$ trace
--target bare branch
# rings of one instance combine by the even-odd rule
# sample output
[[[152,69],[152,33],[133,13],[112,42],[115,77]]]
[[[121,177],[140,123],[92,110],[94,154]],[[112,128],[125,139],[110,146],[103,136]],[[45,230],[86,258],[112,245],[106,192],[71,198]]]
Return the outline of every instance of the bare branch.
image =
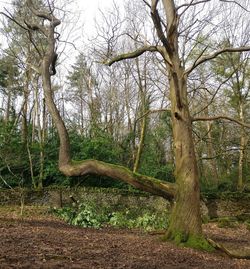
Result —
[[[27,31],[29,29],[27,28],[16,20],[10,15],[4,12],[0,12],[0,14],[5,16],[7,18],[15,23],[23,29]]]
[[[235,72],[234,70],[228,77],[229,78],[227,78],[223,81],[221,83],[212,96],[212,98],[210,100],[202,109],[195,113],[195,115],[199,114],[209,107],[213,102],[215,97],[222,86],[226,83],[231,79]]]
[[[193,0],[189,3],[186,3],[181,5],[176,8],[178,10],[184,7],[186,7],[185,10],[181,13],[183,14],[189,7],[204,3],[212,1],[210,0],[203,0],[193,3],[195,1]]]
[[[151,8],[151,5],[145,0],[141,0],[150,8]]]
[[[213,59],[220,55],[220,54],[228,52],[237,52],[250,51],[250,46],[242,46],[244,47],[228,48],[221,49],[209,55],[201,57],[197,60],[195,60],[195,61],[191,67],[187,69],[185,73],[186,75],[190,74],[193,70],[201,64],[208,61]]]
[[[160,52],[161,54],[162,48],[163,47],[157,46],[144,46],[132,52],[121,54],[109,60],[102,62],[106,65],[111,66],[113,63],[121,61],[125,59],[130,59],[135,58],[139,56],[148,51],[149,52]]]
[[[32,31],[39,30],[43,30],[41,29],[40,28],[40,27],[34,24],[32,25],[28,24],[24,19],[24,22],[27,27],[26,27],[19,22],[5,9],[6,11],[6,13],[2,12],[0,12],[0,14],[4,15],[7,18],[16,24],[21,28],[25,30],[26,31],[27,31],[29,38],[30,42],[31,42],[35,49],[41,57],[41,54],[38,48],[34,42],[32,38],[31,29]]]
[[[208,117],[198,117],[192,118],[192,122],[199,121],[209,121],[218,120],[222,119],[234,122],[238,124],[247,128],[250,128],[250,124],[248,124],[244,122],[238,120],[230,117],[229,116],[219,115],[218,116]]]
[[[220,0],[221,2],[232,3],[236,4],[237,5],[241,8],[248,12],[250,12],[250,10],[249,10],[236,1],[232,0]]]

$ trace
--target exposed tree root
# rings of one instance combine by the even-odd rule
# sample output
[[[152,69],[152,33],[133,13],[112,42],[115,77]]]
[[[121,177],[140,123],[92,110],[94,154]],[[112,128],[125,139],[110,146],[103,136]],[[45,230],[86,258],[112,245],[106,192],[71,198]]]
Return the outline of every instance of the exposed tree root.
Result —
[[[224,246],[216,242],[209,238],[207,238],[207,240],[214,248],[219,250],[226,254],[230,257],[240,259],[250,259],[250,253],[245,254],[243,253],[236,252],[228,249]]]

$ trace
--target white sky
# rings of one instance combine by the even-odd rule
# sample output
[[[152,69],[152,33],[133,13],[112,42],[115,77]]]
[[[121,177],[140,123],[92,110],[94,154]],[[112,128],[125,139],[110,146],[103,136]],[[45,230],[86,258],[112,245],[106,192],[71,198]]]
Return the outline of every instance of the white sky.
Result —
[[[63,21],[58,30],[60,32],[62,41],[71,41],[68,43],[61,42],[58,52],[63,52],[60,58],[62,65],[62,73],[65,69],[67,70],[75,60],[74,58],[81,52],[83,51],[87,43],[91,48],[91,42],[87,41],[94,37],[95,27],[95,18],[98,22],[98,16],[100,16],[100,10],[104,11],[108,9],[111,9],[114,4],[121,5],[125,2],[122,0],[89,0],[91,1],[83,0],[69,0],[70,4],[65,5],[66,9],[72,11],[70,22]],[[12,0],[0,0],[0,11],[11,10],[12,4]],[[7,42],[4,36],[3,37],[0,32],[0,44],[2,49],[8,48]],[[67,3],[67,0],[55,0],[60,6],[60,2]],[[0,14],[0,24],[2,18]],[[71,44],[75,44],[74,48]]]
[[[76,2],[76,7],[74,7],[75,11],[82,14],[82,16],[81,20],[85,22],[85,24],[88,29],[92,27],[93,25],[94,19],[97,15],[98,13],[98,9],[106,9],[111,7],[114,2],[118,4],[123,2],[123,0],[92,0],[88,1],[84,0],[74,0],[75,4]],[[0,0],[0,11],[4,11],[4,8],[8,10],[11,8],[11,4],[12,0]]]

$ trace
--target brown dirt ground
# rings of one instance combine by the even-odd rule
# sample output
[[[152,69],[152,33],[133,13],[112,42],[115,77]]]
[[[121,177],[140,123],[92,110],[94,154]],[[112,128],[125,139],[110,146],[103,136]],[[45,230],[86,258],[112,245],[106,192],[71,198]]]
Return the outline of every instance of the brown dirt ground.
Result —
[[[245,269],[250,268],[250,260],[238,259],[233,259],[219,252],[209,253],[186,248],[180,248],[170,243],[160,241],[159,235],[155,235],[145,233],[138,231],[122,229],[108,228],[99,229],[81,228],[68,225],[52,216],[46,213],[46,209],[39,207],[25,207],[23,218],[19,213],[20,209],[11,207],[0,207],[0,268],[75,268],[90,269],[94,268],[111,269],[127,268],[140,269],[179,269],[202,268]],[[207,224],[204,228],[205,233],[215,240],[226,245],[244,251],[250,249],[250,233],[244,225],[234,229],[218,228],[216,224]]]

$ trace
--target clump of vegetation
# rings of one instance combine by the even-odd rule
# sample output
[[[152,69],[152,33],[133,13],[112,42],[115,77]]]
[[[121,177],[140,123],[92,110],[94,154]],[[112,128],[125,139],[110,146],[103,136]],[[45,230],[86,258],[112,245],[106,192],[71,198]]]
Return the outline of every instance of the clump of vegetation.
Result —
[[[233,218],[226,217],[224,218],[219,218],[218,221],[218,227],[223,228],[235,228],[239,225],[238,224],[237,220]]]
[[[96,205],[92,204],[80,204],[77,208],[71,207],[66,207],[53,210],[55,214],[64,220],[68,223],[73,225],[77,225],[83,227],[90,227],[99,228],[109,226],[124,228],[138,228],[147,231],[166,229],[168,225],[168,213],[166,212],[156,213],[149,209],[142,210],[137,210],[137,208],[123,209],[119,209],[115,210],[111,208],[102,208]]]

